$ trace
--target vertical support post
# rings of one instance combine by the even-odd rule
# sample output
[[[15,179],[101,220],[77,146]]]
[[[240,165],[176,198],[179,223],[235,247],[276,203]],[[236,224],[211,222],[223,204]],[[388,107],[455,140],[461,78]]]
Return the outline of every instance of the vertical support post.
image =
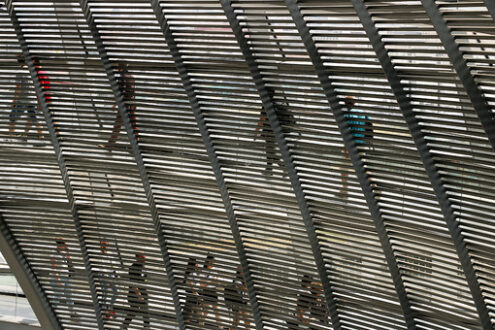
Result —
[[[489,312],[483,298],[483,294],[478,282],[473,265],[468,254],[468,250],[449,199],[433,157],[429,149],[423,134],[418,120],[415,115],[411,102],[405,91],[403,86],[390,58],[371,16],[362,0],[352,0],[355,9],[374,49],[405,119],[414,141],[420,155],[434,191],[439,201],[440,206],[449,231],[453,241],[476,306],[482,324],[485,329],[492,329]]]
[[[231,0],[221,0],[222,6],[242,52],[251,72],[252,76],[276,139],[285,164],[288,170],[288,174],[298,202],[317,268],[324,290],[326,300],[330,316],[334,329],[341,329],[342,327],[338,312],[336,299],[332,291],[332,289],[315,228],[313,218],[309,209],[293,159],[282,131],[281,125],[277,115],[274,103],[266,88],[261,72],[249,48],[247,41],[243,35],[241,27],[232,7]]]
[[[90,29],[97,48],[113,91],[116,103],[125,127],[134,155],[139,171],[153,221],[154,230],[158,240],[166,270],[169,286],[171,291],[178,324],[180,329],[185,329],[185,326],[177,288],[177,282],[172,267],[171,259],[168,250],[168,243],[162,229],[162,225],[158,210],[151,187],[149,178],[145,166],[140,148],[128,113],[117,80],[113,71],[112,66],[90,10],[87,0],[81,0],[80,5],[85,18]]]
[[[247,254],[243,244],[239,226],[236,217],[221,168],[211,139],[208,131],[206,127],[206,123],[190,78],[180,54],[176,43],[163,14],[158,0],[151,0],[151,5],[158,20],[171,54],[173,58],[183,85],[186,92],[210,160],[222,198],[233,236],[240,262],[242,268],[255,323],[258,330],[264,329],[258,302],[257,296],[247,257]]]
[[[414,315],[400,272],[386,228],[368,176],[365,171],[364,165],[359,156],[356,145],[350,132],[341,107],[338,101],[337,94],[333,88],[329,77],[325,70],[322,59],[316,47],[306,23],[297,4],[297,0],[286,0],[287,5],[301,37],[314,66],[322,87],[332,110],[340,131],[343,137],[345,147],[349,154],[364,195],[387,261],[392,278],[408,329],[415,329],[416,325],[414,319]]]
[[[62,154],[59,142],[57,138],[53,121],[46,102],[44,98],[39,79],[32,62],[32,58],[29,52],[28,46],[24,37],[11,0],[6,2],[7,10],[16,33],[35,87],[37,98],[43,112],[52,143],[54,147],[65,188],[80,246],[85,268],[88,275],[88,279],[97,323],[100,330],[104,329],[101,308],[99,304],[95,284],[95,276],[92,270],[82,228],[81,222],[79,218],[77,206],[75,204],[74,197],[63,154]]]
[[[493,148],[495,151],[495,118],[491,110],[485,97],[479,89],[461,52],[453,36],[451,35],[450,30],[434,0],[421,0],[422,3],[449,57],[451,62],[457,73],[459,78],[463,85],[466,92],[469,97]]]
[[[28,300],[40,324],[43,329],[60,330],[62,329],[61,325],[40,284],[24,255],[2,214],[0,214],[0,251],[8,263],[11,269]]]

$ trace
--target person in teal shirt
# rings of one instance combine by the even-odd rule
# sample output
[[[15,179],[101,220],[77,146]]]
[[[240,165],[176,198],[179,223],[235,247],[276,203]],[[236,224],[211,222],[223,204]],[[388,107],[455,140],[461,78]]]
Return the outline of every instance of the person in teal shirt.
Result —
[[[372,139],[372,124],[369,118],[364,111],[355,107],[355,99],[351,96],[347,96],[344,101],[345,102],[344,113],[344,117],[357,147],[360,148],[366,146],[370,147]],[[342,180],[342,187],[340,191],[344,198],[346,198],[348,193],[347,191],[348,183],[348,174],[347,169],[344,169],[341,174]],[[350,160],[349,154],[346,148],[344,148],[345,159]]]

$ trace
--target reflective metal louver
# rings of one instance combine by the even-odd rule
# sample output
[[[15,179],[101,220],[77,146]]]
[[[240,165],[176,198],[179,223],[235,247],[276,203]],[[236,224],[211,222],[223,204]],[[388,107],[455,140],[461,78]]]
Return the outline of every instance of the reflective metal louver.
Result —
[[[459,0],[369,1],[273,0],[7,1],[0,8],[0,136],[2,149],[0,183],[0,249],[15,272],[44,329],[493,329],[495,324],[495,175],[495,79],[495,10],[492,1]]]

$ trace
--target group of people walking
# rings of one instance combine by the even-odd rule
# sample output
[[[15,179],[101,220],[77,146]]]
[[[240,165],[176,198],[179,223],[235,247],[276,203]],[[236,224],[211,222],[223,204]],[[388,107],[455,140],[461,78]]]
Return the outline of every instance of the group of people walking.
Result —
[[[221,322],[221,318],[218,310],[219,302],[219,295],[222,291],[222,287],[215,269],[215,257],[208,253],[201,268],[198,259],[194,257],[190,257],[185,271],[183,282],[185,286],[186,298],[183,315],[186,324],[196,323],[201,326],[205,326],[207,322],[207,317],[210,311],[213,313],[217,327],[223,329]],[[234,277],[229,284],[223,287],[223,295],[225,304],[232,315],[232,323],[230,329],[236,329],[240,322],[243,322],[247,329],[250,327],[250,322],[247,309],[246,310],[247,300],[246,293],[247,291],[243,277],[241,267],[239,266]]]
[[[50,263],[51,267],[50,274],[50,282],[54,290],[61,292],[61,298],[53,301],[61,305],[66,305],[71,318],[79,317],[74,307],[75,305],[72,292],[72,282],[76,272],[68,245],[64,238],[60,237],[56,239],[56,252],[51,256]],[[148,296],[146,284],[145,285],[147,275],[144,270],[146,257],[143,253],[135,253],[135,261],[128,267],[128,275],[129,285],[127,295],[129,307],[122,325],[122,329],[127,329],[133,320],[138,314],[142,316],[144,327],[149,329],[150,323],[150,318],[148,308]],[[101,304],[103,317],[108,320],[115,317],[114,305],[118,295],[118,292],[116,280],[119,276],[115,262],[108,258],[108,253],[109,242],[106,240],[100,240],[101,258],[106,261],[105,270],[98,272],[98,278],[101,289]],[[124,268],[124,264],[121,259],[120,264]]]
[[[30,131],[32,126],[36,126],[38,133],[38,138],[43,139],[43,128],[38,118],[40,112],[42,112],[42,105],[38,97],[37,102],[33,101],[34,93],[32,78],[27,69],[27,63],[23,54],[18,54],[17,59],[19,69],[15,76],[15,86],[9,118],[9,135],[12,137],[16,136],[16,128],[17,124],[24,114],[28,114],[24,131],[20,136],[27,136]],[[118,63],[116,75],[117,84],[122,101],[129,115],[132,127],[137,140],[139,141],[139,132],[137,126],[135,98],[135,86],[134,77],[130,74],[126,63]],[[41,63],[38,57],[34,56],[31,59],[35,74],[40,86],[42,95],[42,99],[47,106],[52,102],[51,80],[47,72],[41,67]],[[97,145],[111,152],[114,148],[121,131],[123,120],[120,112],[117,108],[117,102],[112,106],[115,116],[112,132],[106,143]],[[64,85],[71,85],[71,83],[62,83]]]
[[[221,316],[218,310],[222,285],[215,268],[215,257],[209,253],[200,266],[197,258],[191,257],[186,267],[183,280],[186,296],[183,313],[185,323],[195,323],[201,326],[208,326],[207,315],[213,312],[218,328],[224,329],[221,324]],[[149,296],[147,286],[147,274],[145,270],[146,257],[143,253],[137,252],[133,263],[128,268],[128,280],[127,301],[129,306],[120,329],[126,330],[137,317],[141,317],[144,328],[150,328]],[[60,299],[54,299],[55,303],[67,306],[71,318],[78,317],[75,307],[72,290],[73,281],[76,272],[66,239],[58,237],[56,241],[56,249],[50,260],[51,267],[50,276],[53,289],[60,292]],[[101,290],[101,298],[100,303],[103,319],[109,321],[116,318],[115,309],[115,303],[118,297],[118,289],[117,280],[123,275],[118,270],[125,266],[120,257],[120,253],[117,261],[109,255],[109,241],[102,239],[100,243],[101,258],[106,267],[97,273],[97,277]],[[226,306],[232,314],[232,324],[230,329],[236,329],[242,321],[246,328],[250,328],[249,314],[246,308],[247,302],[246,289],[240,265],[228,286],[223,284],[223,295]]]

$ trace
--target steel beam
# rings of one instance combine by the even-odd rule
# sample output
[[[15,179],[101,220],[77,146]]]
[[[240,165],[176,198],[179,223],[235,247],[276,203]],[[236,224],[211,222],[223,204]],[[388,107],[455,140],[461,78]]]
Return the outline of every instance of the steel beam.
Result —
[[[494,22],[495,22],[495,1],[491,0],[484,0],[486,6],[491,15]]]
[[[43,329],[61,330],[62,327],[37,278],[29,263],[25,257],[20,246],[11,231],[2,214],[0,214],[0,250],[8,264],[12,272],[15,276],[33,310],[40,324]]]
[[[317,74],[344,140],[345,147],[349,154],[368,206],[386,258],[408,329],[415,329],[416,325],[414,319],[414,314],[412,310],[394,253],[392,246],[390,242],[381,212],[373,191],[368,175],[366,174],[364,165],[360,158],[355,142],[349,129],[335,91],[332,86],[331,80],[325,70],[322,59],[316,47],[306,23],[298,6],[296,0],[286,0],[286,3],[315,68]]]
[[[152,7],[162,29],[166,41],[182,82],[190,103],[211,163],[221,195],[234,239],[247,288],[256,328],[260,330],[264,328],[258,303],[256,291],[249,266],[246,251],[243,244],[239,226],[237,220],[228,191],[219,161],[210,136],[206,127],[206,123],[188,72],[180,55],[179,50],[163,14],[158,0],[150,0]]]
[[[493,148],[495,151],[495,118],[491,111],[487,101],[474,79],[459,47],[455,41],[454,37],[451,35],[450,30],[434,0],[421,0],[422,3],[451,61],[466,92],[469,97]]]
[[[171,291],[177,319],[180,329],[185,329],[185,326],[177,288],[177,282],[173,270],[170,255],[168,251],[168,243],[162,228],[167,225],[161,222],[158,210],[143,159],[141,150],[138,144],[136,136],[119,87],[118,82],[112,68],[112,66],[88,5],[88,0],[81,0],[80,5],[92,35],[101,58],[119,110],[133,151],[149,206],[153,221],[154,228],[161,250],[166,270],[169,286]]]
[[[473,265],[470,259],[467,247],[457,221],[454,211],[448,198],[447,190],[444,186],[433,156],[430,151],[420,126],[419,121],[416,117],[410,100],[403,86],[391,60],[375,25],[363,1],[361,0],[351,0],[370,41],[384,71],[416,145],[433,188],[436,195],[449,231],[453,241],[470,289],[484,329],[492,329],[488,310],[483,298],[482,291],[478,282]]]
[[[7,10],[16,33],[35,87],[37,98],[43,112],[52,143],[54,147],[65,188],[76,231],[80,246],[84,264],[87,274],[97,323],[100,330],[104,328],[103,323],[101,306],[98,301],[98,297],[96,291],[95,280],[95,276],[91,268],[88,252],[85,241],[81,222],[79,218],[77,206],[75,204],[74,197],[64,157],[61,151],[60,145],[56,135],[54,124],[47,104],[44,99],[40,83],[36,72],[32,62],[32,58],[29,52],[28,46],[21,29],[17,16],[13,7],[12,0],[6,2]]]
[[[206,123],[189,76],[186,69],[183,61],[179,53],[178,48],[162,12],[158,1],[151,0],[153,9],[162,29],[166,41],[175,63],[177,69],[190,103],[208,154],[225,207],[227,215],[235,243],[247,288],[251,306],[253,310],[253,316],[257,329],[263,329],[263,325],[257,299],[256,291],[247,259],[247,254],[242,242],[240,231],[228,192],[220,165],[212,142],[208,131],[206,127]]]
[[[276,107],[266,87],[260,70],[250,49],[247,41],[243,34],[240,24],[232,7],[231,0],[221,0],[222,6],[249,68],[271,126],[278,143],[279,148],[286,166],[291,183],[298,202],[308,236],[319,275],[323,286],[331,321],[334,329],[341,329],[342,327],[337,308],[337,302],[330,283],[318,238],[316,232],[312,215],[309,209],[293,159],[282,131],[281,125],[276,112]]]

